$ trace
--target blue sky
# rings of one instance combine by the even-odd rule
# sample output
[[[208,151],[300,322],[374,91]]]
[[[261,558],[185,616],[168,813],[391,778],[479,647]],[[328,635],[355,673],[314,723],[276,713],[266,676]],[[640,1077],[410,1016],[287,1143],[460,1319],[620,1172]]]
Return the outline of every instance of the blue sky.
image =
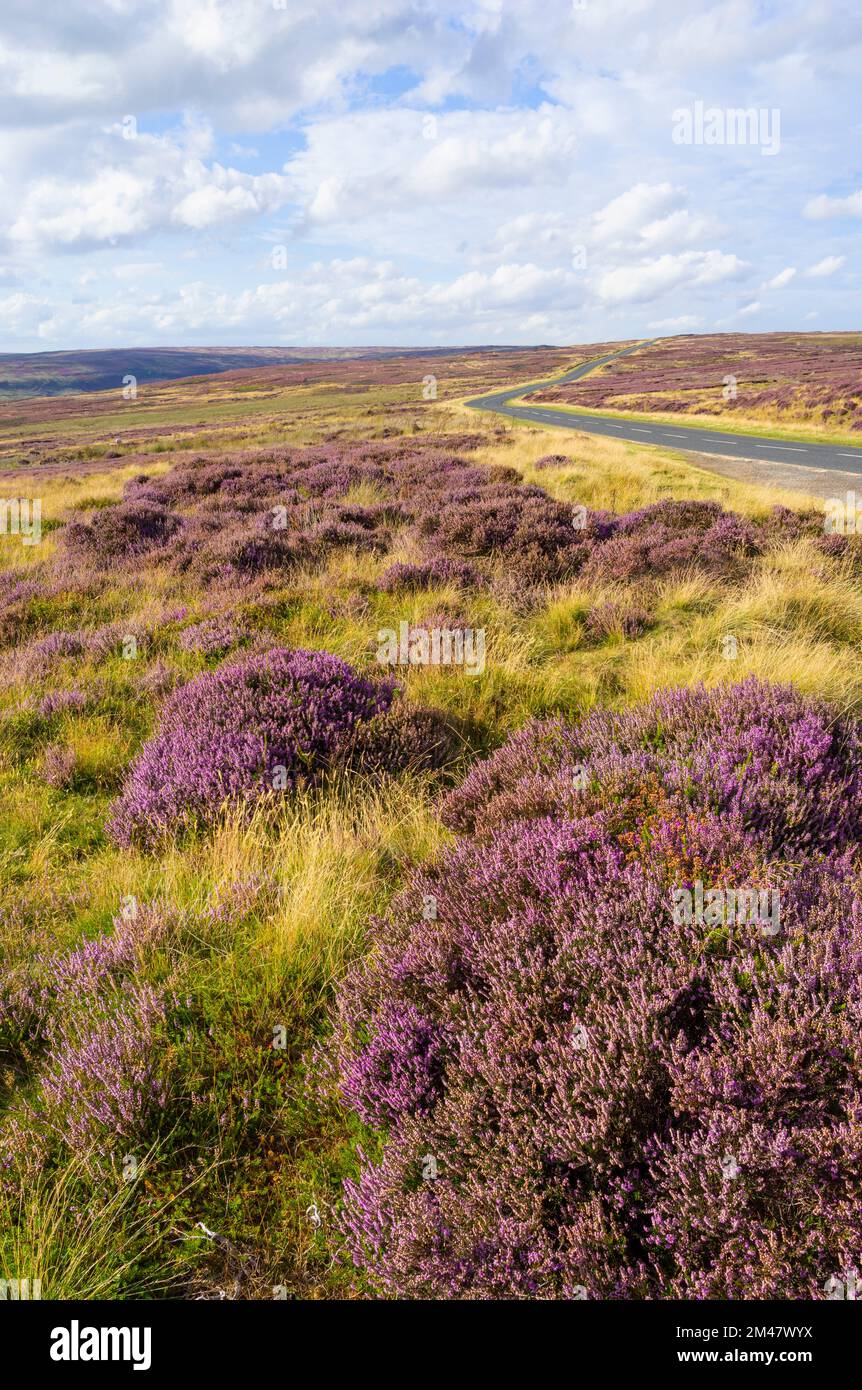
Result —
[[[188,344],[371,344],[570,343],[682,332],[859,329],[862,127],[857,96],[862,59],[862,12],[853,0],[784,0],[779,6],[746,0],[460,0],[341,0],[336,7],[294,0],[68,0],[47,14],[27,0],[4,0],[0,35],[0,349],[10,351]]]

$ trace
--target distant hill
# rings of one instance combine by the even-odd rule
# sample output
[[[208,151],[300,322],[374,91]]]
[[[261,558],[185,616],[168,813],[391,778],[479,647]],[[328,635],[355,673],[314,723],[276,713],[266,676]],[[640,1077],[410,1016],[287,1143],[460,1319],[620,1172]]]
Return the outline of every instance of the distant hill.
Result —
[[[0,352],[0,399],[58,395],[105,390],[120,387],[125,376],[133,375],[138,383],[168,380],[258,367],[320,361],[395,357],[410,354],[430,356],[461,351],[474,353],[510,349],[488,347],[463,349],[445,349],[378,347],[242,347],[221,347],[207,348],[181,347],[177,348],[112,349],[20,354]]]

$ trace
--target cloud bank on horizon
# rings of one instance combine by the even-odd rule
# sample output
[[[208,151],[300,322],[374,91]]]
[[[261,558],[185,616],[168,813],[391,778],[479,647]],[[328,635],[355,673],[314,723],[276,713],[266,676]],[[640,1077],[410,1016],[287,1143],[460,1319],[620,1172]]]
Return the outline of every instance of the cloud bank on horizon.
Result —
[[[857,94],[862,55],[862,11],[850,0],[432,0],[179,0],[68,0],[48,17],[28,0],[5,0],[0,27],[0,349],[18,351],[147,345],[564,343],[683,332],[858,328],[862,181]]]

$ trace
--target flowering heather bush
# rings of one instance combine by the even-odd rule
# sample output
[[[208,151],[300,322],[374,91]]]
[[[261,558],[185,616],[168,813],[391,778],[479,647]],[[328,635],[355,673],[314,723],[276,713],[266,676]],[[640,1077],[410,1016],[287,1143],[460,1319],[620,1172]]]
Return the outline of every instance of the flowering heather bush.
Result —
[[[824,522],[823,511],[813,511],[806,513],[798,513],[782,505],[774,505],[767,517],[758,524],[761,534],[773,541],[791,541],[806,537],[817,539],[823,536]]]
[[[428,516],[424,523],[425,532],[434,535],[441,548],[454,555],[502,558],[516,566],[525,583],[553,582],[576,572],[603,531],[603,514],[589,514],[586,528],[575,527],[572,508],[547,496],[541,489],[526,486],[516,489],[502,489],[489,496],[459,499],[454,504]]]
[[[533,465],[534,469],[539,470],[555,467],[568,466],[572,464],[573,460],[567,456],[560,454],[549,454],[538,459]]]
[[[729,577],[738,572],[744,559],[760,552],[762,546],[753,524],[731,513],[724,513],[717,502],[663,501],[615,519],[612,537],[590,555],[583,572],[584,580],[626,580],[657,577],[679,568],[695,568],[711,574]]]
[[[135,679],[135,689],[143,695],[159,698],[173,690],[178,684],[182,683],[182,677],[159,658],[151,665],[145,668]]]
[[[158,730],[133,764],[108,828],[118,843],[154,843],[166,830],[194,822],[210,822],[227,800],[252,802],[277,787],[287,791],[317,781],[326,770],[344,761],[357,725],[389,709],[395,687],[392,682],[376,683],[357,674],[347,663],[328,653],[277,648],[200,676],[170,697],[163,709]]]
[[[65,528],[63,535],[64,548],[69,555],[105,566],[116,566],[163,546],[180,527],[181,521],[162,507],[129,501],[114,506],[100,509],[89,523],[74,519]]]
[[[5,607],[26,603],[40,592],[39,584],[29,577],[13,570],[9,570],[0,574],[0,606]]]
[[[466,588],[476,586],[482,582],[482,577],[476,569],[467,563],[440,556],[419,564],[397,563],[389,567],[381,577],[378,587],[385,592],[394,592],[426,589],[436,585],[451,584]]]
[[[51,691],[43,697],[37,706],[40,717],[47,719],[66,712],[81,712],[87,705],[87,694],[79,689]]]
[[[539,576],[556,576],[568,569],[568,552],[580,552],[587,537],[572,537],[570,509],[549,499],[540,489],[524,487],[516,470],[504,467],[480,468],[468,465],[452,451],[476,443],[476,438],[410,441],[399,438],[391,441],[301,449],[283,446],[245,451],[217,462],[207,456],[182,463],[164,478],[142,478],[128,486],[122,507],[102,510],[98,522],[109,513],[170,517],[176,523],[172,532],[154,538],[152,553],[182,571],[191,570],[206,582],[240,583],[324,561],[329,551],[343,546],[380,552],[390,546],[393,526],[413,527],[428,538],[441,527],[450,559],[458,562],[465,539],[476,555],[508,551]],[[82,522],[67,527],[69,548],[77,553],[96,544]],[[359,506],[344,499],[356,486],[371,489],[381,501]],[[123,547],[111,538],[122,528],[119,515],[111,515],[103,543],[113,551]],[[430,555],[430,564],[445,557]]]
[[[6,671],[13,679],[35,681],[47,679],[61,660],[89,658],[99,661],[119,652],[124,641],[131,636],[141,646],[152,634],[153,629],[135,618],[106,624],[96,629],[58,630],[33,639],[8,654],[5,663]]]
[[[384,531],[377,532],[362,524],[337,518],[319,523],[308,532],[308,541],[313,546],[331,548],[346,546],[362,551],[381,552],[388,548],[391,538],[388,532]]]
[[[379,1159],[362,1156],[360,1176],[345,1185],[344,1227],[353,1257],[383,1292],[417,1297],[686,1298],[818,1298],[829,1276],[855,1263],[862,1234],[862,881],[854,848],[862,811],[862,741],[857,727],[793,693],[749,682],[726,692],[670,691],[628,714],[593,714],[576,727],[532,726],[472,775],[447,804],[450,824],[492,834],[463,838],[434,869],[420,872],[374,931],[373,948],[339,989],[332,1053],[334,1080],[343,1102],[383,1136]],[[675,919],[671,889],[699,876],[709,885],[781,886],[781,931],[771,939],[754,922],[721,928]],[[572,773],[585,762],[590,784],[580,792]]]
[[[41,775],[48,784],[58,789],[69,788],[75,779],[78,763],[74,748],[58,744],[49,744],[42,755],[40,767]]]
[[[165,1005],[148,985],[134,985],[99,1013],[73,1011],[62,1017],[47,1075],[42,1079],[41,1112],[48,1126],[78,1153],[104,1152],[107,1143],[143,1137],[151,1113],[164,1107],[167,1094],[159,1078],[154,1049],[156,1032],[165,1019]]]
[[[424,587],[438,581],[472,585],[491,566],[517,573],[522,587],[558,582],[583,571],[586,579],[625,578],[693,566],[721,576],[734,576],[745,559],[788,537],[793,514],[757,527],[711,503],[666,501],[621,517],[598,511],[581,516],[509,467],[472,466],[453,450],[476,443],[449,438],[399,438],[301,448],[281,445],[238,451],[225,459],[206,455],[181,462],[165,477],[139,479],[128,485],[121,505],[103,509],[89,522],[73,521],[65,528],[66,553],[113,565],[138,556],[161,562],[207,585],[263,589],[300,568],[320,566],[341,547],[380,554],[390,547],[397,530],[406,531],[424,550],[416,567],[389,567],[382,588]],[[539,460],[539,467],[572,462],[560,454]],[[349,497],[358,488],[377,500],[360,504]]]
[[[51,1041],[63,1034],[62,1018],[85,1000],[87,1007],[94,1006],[103,996],[112,998],[132,985],[144,946],[159,944],[169,932],[173,919],[162,902],[157,901],[151,904],[139,904],[134,913],[118,914],[113,921],[110,933],[83,940],[70,951],[37,951],[29,953],[25,963],[5,972],[0,987],[0,1038],[5,1043],[15,1035],[34,1045]]]
[[[647,704],[621,714],[597,709],[573,727],[559,721],[531,723],[512,737],[500,750],[470,773],[463,785],[449,796],[442,812],[447,825],[460,832],[485,835],[522,816],[567,816],[631,805],[642,822],[646,805],[670,806],[681,815],[696,810],[738,817],[766,855],[838,851],[857,841],[862,825],[862,732],[857,721],[836,716],[829,706],[803,698],[791,687],[771,686],[753,678],[730,688],[673,690],[656,694]],[[579,791],[574,774],[586,768],[590,785]]]
[[[350,765],[365,773],[388,773],[410,769],[414,771],[438,770],[450,763],[459,751],[462,741],[459,721],[455,716],[433,709],[423,709],[396,704],[380,716],[357,725],[352,738],[348,759]]]
[[[34,641],[26,648],[26,654],[34,659],[34,663],[41,662],[45,667],[57,660],[82,655],[86,649],[83,633],[58,630]]]
[[[200,653],[208,657],[222,655],[242,641],[242,632],[227,618],[210,618],[184,629],[179,635],[178,641],[182,650]]]
[[[88,1155],[119,1139],[142,1138],[151,1114],[164,1104],[165,1094],[155,1055],[156,1032],[166,1016],[165,1004],[150,986],[135,982],[143,946],[161,941],[171,922],[159,903],[116,917],[111,934],[85,940],[69,952],[36,953],[23,964],[6,972],[0,992],[0,1043],[5,1048],[22,1045],[47,1048],[47,1060],[33,1112],[38,1121],[77,1152]]]

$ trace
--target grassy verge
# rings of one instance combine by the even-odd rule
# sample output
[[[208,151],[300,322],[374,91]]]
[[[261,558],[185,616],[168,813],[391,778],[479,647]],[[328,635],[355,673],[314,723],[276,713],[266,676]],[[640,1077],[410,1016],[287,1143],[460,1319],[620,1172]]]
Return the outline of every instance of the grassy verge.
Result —
[[[683,418],[672,412],[638,412],[588,408],[565,404],[557,401],[543,402],[522,395],[511,400],[509,404],[526,407],[540,405],[542,409],[557,410],[569,417],[588,416],[638,423],[668,425],[683,431],[687,428],[708,430],[716,433],[749,435],[769,440],[856,447],[862,459],[862,446],[858,433],[831,430],[818,425],[796,422],[787,426],[768,423],[759,418],[743,417],[736,413],[721,419],[711,414],[686,413]]]

